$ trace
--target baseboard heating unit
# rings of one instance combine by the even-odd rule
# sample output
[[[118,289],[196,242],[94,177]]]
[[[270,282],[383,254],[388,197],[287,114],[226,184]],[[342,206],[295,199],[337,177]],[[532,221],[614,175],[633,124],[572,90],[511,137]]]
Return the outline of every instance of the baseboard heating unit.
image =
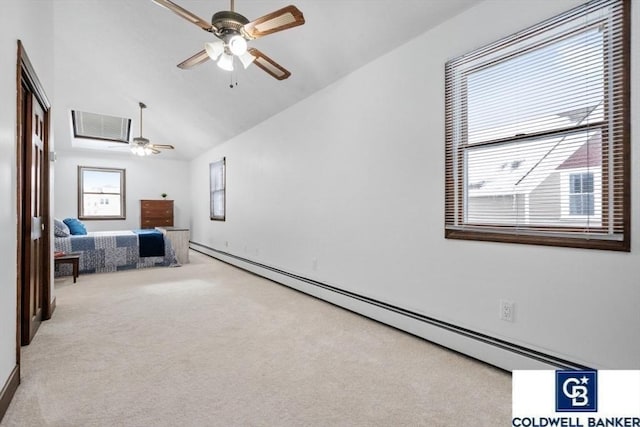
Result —
[[[590,369],[589,367],[497,338],[450,323],[348,291],[271,266],[192,241],[189,245],[191,249],[283,285],[302,292],[432,342],[506,370],[511,371],[517,369]]]

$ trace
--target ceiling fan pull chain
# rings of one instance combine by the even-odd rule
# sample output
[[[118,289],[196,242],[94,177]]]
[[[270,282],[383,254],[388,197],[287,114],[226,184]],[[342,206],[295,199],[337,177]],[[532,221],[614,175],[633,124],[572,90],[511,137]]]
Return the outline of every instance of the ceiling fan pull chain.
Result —
[[[235,72],[231,72],[230,75],[230,82],[229,86],[232,90],[235,87],[239,86],[238,85],[237,79],[235,77]],[[235,81],[235,86],[234,84],[234,79]]]

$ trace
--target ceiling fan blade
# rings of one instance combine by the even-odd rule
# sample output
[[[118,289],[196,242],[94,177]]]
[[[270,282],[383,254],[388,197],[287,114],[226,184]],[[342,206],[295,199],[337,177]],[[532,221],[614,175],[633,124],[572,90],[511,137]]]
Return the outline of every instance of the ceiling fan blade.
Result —
[[[202,50],[179,64],[177,66],[182,69],[189,69],[206,61],[210,59],[209,55],[207,54],[206,50]]]
[[[283,80],[289,77],[291,74],[290,72],[257,49],[251,48],[247,51],[256,58],[254,64],[256,65],[272,76],[278,80]]]
[[[151,0],[155,3],[162,6],[178,15],[183,18],[199,26],[204,30],[210,32],[214,32],[218,30],[209,22],[199,17],[178,5],[169,0]]]
[[[149,147],[153,149],[171,149],[169,150],[175,149],[175,147],[171,145],[165,144],[149,144]]]
[[[261,17],[244,25],[243,29],[250,38],[257,38],[280,31],[304,24],[305,20],[302,12],[293,5],[289,5],[281,9]]]
[[[159,154],[162,152],[152,147],[149,147],[151,150],[153,154]]]

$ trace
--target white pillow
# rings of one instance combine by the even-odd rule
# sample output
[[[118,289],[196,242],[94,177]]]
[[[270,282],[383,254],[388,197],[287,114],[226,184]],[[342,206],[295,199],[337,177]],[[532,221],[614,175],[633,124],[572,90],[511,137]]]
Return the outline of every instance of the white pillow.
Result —
[[[68,226],[60,220],[56,218],[55,220],[54,218],[54,233],[55,237],[69,237],[70,235],[70,231]]]

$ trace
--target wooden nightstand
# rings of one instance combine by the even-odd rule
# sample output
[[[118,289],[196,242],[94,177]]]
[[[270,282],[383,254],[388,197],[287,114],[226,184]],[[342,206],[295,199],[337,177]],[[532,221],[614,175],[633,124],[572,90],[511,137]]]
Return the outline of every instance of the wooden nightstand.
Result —
[[[176,258],[180,264],[185,264],[189,263],[189,256],[188,252],[189,248],[190,233],[189,229],[184,228],[166,227],[156,227],[156,230],[160,231],[169,239],[176,254]]]

